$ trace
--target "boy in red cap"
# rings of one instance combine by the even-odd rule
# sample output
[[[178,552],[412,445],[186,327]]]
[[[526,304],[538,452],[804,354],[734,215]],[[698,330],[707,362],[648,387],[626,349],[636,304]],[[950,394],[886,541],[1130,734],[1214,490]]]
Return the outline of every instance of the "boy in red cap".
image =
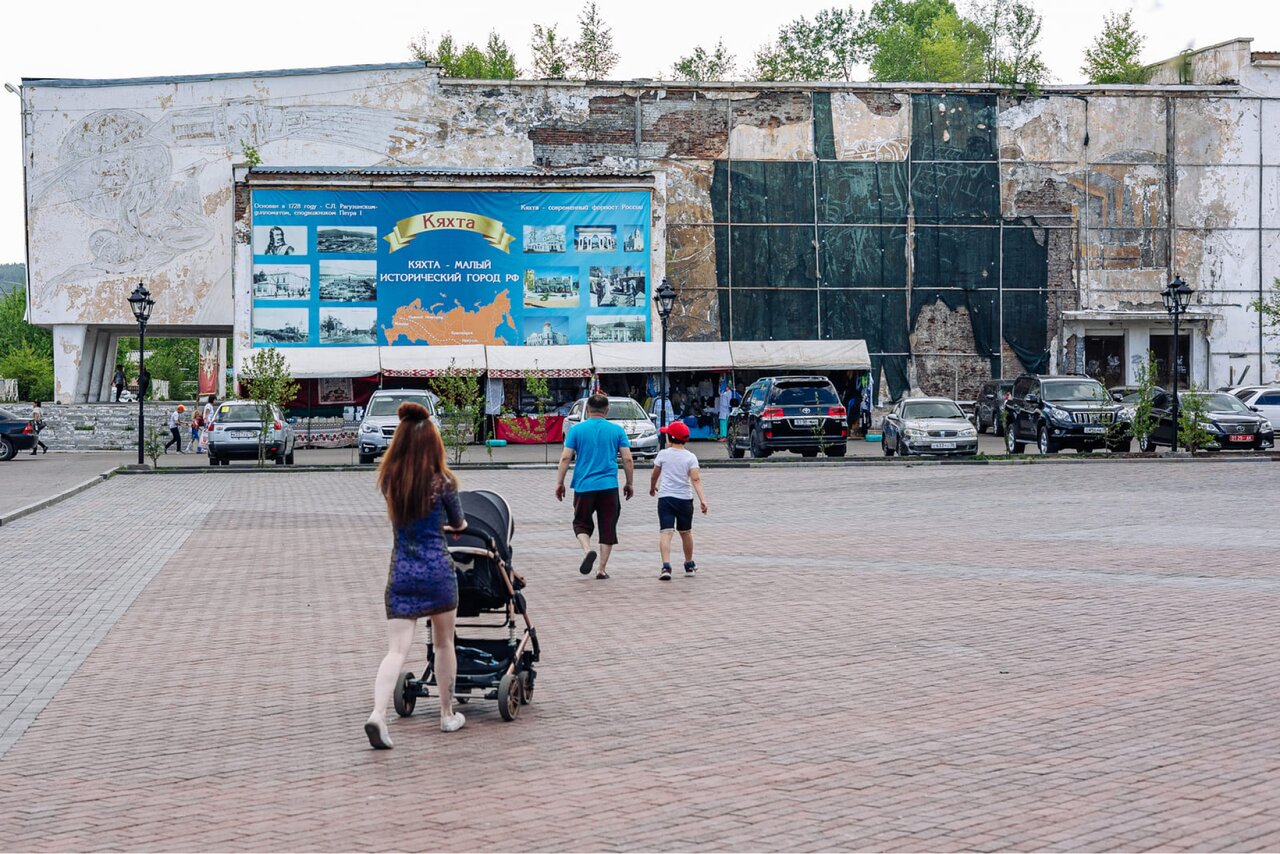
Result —
[[[685,576],[692,577],[698,569],[693,558],[693,538],[692,533],[693,499],[696,492],[702,514],[709,512],[702,486],[698,458],[684,447],[690,436],[689,427],[677,420],[661,430],[668,437],[668,446],[656,455],[650,485],[650,496],[657,496],[660,528],[660,554],[663,561],[659,579],[667,582],[671,577],[670,550],[673,533],[678,531],[682,540]]]

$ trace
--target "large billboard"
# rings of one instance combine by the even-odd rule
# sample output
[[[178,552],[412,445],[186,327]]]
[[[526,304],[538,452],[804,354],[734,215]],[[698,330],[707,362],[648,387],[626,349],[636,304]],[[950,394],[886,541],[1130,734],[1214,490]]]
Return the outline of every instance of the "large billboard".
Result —
[[[588,192],[458,191],[254,190],[252,196],[253,303],[252,338],[255,347],[472,344],[532,346],[650,340],[650,196],[646,191]]]

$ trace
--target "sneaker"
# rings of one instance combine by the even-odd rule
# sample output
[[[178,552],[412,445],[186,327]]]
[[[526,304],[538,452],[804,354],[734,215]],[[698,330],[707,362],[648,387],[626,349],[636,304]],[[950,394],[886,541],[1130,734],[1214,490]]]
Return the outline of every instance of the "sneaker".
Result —
[[[672,576],[672,569],[670,564],[663,564],[660,572],[659,579],[663,581],[669,581]]]
[[[466,720],[464,715],[460,712],[456,712],[450,717],[442,721],[439,728],[444,732],[454,732],[462,728],[465,724]]]
[[[686,577],[691,577],[696,575],[697,570],[696,561],[688,561],[684,563],[684,569]]]
[[[371,715],[364,727],[365,732],[372,747],[376,749],[390,749],[394,746],[387,730],[385,719],[376,715]]]

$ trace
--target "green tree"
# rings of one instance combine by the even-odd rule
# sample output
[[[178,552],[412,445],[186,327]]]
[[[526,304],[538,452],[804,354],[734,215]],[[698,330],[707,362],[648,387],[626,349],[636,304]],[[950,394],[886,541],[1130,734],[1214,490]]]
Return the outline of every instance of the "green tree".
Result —
[[[453,359],[443,373],[434,377],[431,384],[439,399],[436,423],[447,452],[453,465],[460,463],[469,445],[473,442],[484,417],[485,400],[477,374],[457,368]]]
[[[870,65],[873,79],[877,81],[970,82],[984,80],[989,39],[979,24],[960,16],[951,0],[878,0],[869,11],[869,33],[873,47]]]
[[[1267,335],[1280,335],[1280,277],[1277,277],[1274,281],[1268,298],[1256,298],[1248,305],[1251,310],[1258,313],[1262,332]],[[1276,365],[1280,365],[1280,354],[1272,358]]]
[[[460,47],[450,32],[443,33],[434,43],[426,32],[409,42],[409,48],[414,58],[427,64],[441,66],[444,76],[469,79],[514,79],[519,73],[514,56],[506,42],[492,31],[483,50],[472,42]]]
[[[579,25],[579,36],[573,45],[572,52],[573,64],[584,79],[604,79],[616,65],[619,58],[613,47],[612,31],[604,22],[599,13],[596,2],[592,0],[584,8],[578,19]]]
[[[169,382],[169,398],[178,400],[194,398],[197,390],[199,367],[199,348],[198,339],[184,338],[149,338],[146,359],[146,368],[153,381],[160,380]],[[121,338],[117,351],[117,365],[126,369],[126,374],[130,373],[133,367],[127,355],[138,350],[138,338]],[[150,396],[154,396],[154,384]]]
[[[817,12],[812,21],[802,16],[783,26],[772,43],[760,49],[756,55],[755,78],[767,81],[811,80],[851,80],[856,66],[866,61],[872,55],[873,39],[868,16],[849,7],[838,7]]]
[[[1136,377],[1137,381],[1137,399],[1130,417],[1130,428],[1133,438],[1137,441],[1139,449],[1144,451],[1154,449],[1149,440],[1156,426],[1156,419],[1152,413],[1154,397],[1154,390],[1157,384],[1158,369],[1154,354],[1148,350],[1146,360],[1138,365]]]
[[[709,51],[700,46],[696,46],[690,55],[679,58],[673,65],[673,73],[676,79],[694,81],[721,81],[732,77],[735,70],[735,57],[724,47],[723,40],[719,40],[714,48]]]
[[[1204,449],[1213,442],[1213,435],[1201,425],[1209,421],[1204,390],[1193,387],[1179,397],[1179,409],[1178,438],[1181,448],[1193,452]]]
[[[1007,86],[1034,88],[1049,80],[1049,71],[1037,47],[1042,29],[1042,16],[1025,0],[976,0],[971,7],[969,18],[982,30],[985,40],[985,80]]]
[[[250,400],[256,405],[260,427],[258,436],[259,452],[259,466],[265,465],[265,449],[268,432],[271,428],[275,419],[275,409],[283,410],[298,395],[299,385],[292,377],[287,361],[281,352],[274,348],[256,348],[245,364],[240,376]]]
[[[571,69],[571,59],[568,47],[558,34],[554,25],[544,27],[535,23],[533,27],[531,46],[534,76],[539,78],[554,79],[568,79]]]
[[[0,378],[18,379],[19,395],[24,400],[47,400],[52,398],[54,386],[52,335],[50,331],[27,323],[25,319],[26,303],[25,287],[20,285],[0,298]]]
[[[1147,38],[1135,30],[1130,11],[1105,15],[1102,33],[1096,36],[1091,47],[1087,48],[1081,71],[1092,84],[1141,84],[1149,81],[1153,71],[1140,63],[1139,56]]]

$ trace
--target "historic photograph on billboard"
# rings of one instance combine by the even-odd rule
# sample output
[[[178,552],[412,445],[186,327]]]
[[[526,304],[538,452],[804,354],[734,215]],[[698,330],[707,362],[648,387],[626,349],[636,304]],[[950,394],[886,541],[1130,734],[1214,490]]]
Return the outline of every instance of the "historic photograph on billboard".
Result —
[[[253,295],[256,300],[310,300],[312,294],[311,283],[311,271],[309,266],[288,264],[263,264],[254,266],[253,277]]]
[[[613,267],[590,267],[589,282],[591,294],[590,307],[634,307],[647,305],[645,294],[646,275],[643,268],[624,266]]]
[[[322,260],[319,264],[320,294],[321,301],[359,302],[371,302],[376,300],[377,266],[375,261],[360,261]]]
[[[530,269],[525,271],[523,305],[530,308],[561,308],[578,307],[579,301],[578,272],[576,268],[552,268],[536,270]]]
[[[305,308],[261,308],[255,307],[252,312],[253,330],[253,343],[257,345],[306,344],[309,338],[309,310]]]
[[[632,253],[643,252],[646,248],[645,243],[644,228],[639,225],[625,227],[624,234],[623,248],[625,252]]]
[[[646,326],[646,318],[642,315],[596,315],[587,318],[587,335],[589,343],[620,343],[641,342],[645,340]]]
[[[524,322],[524,339],[523,343],[527,346],[540,346],[563,345],[570,343],[570,319],[568,315],[553,315],[547,314],[526,318]]]
[[[575,251],[589,253],[614,253],[617,249],[617,227],[613,225],[581,225],[575,227]]]
[[[564,253],[566,249],[566,227],[562,225],[523,225],[523,252],[532,254],[555,253]]]
[[[349,226],[339,227],[319,226],[317,230],[317,252],[325,254],[347,253],[358,254],[375,254],[377,250],[377,228],[369,226]]]
[[[321,344],[376,344],[377,311],[376,307],[361,307],[337,308],[322,306],[319,315],[319,340]]]
[[[270,226],[254,226],[253,231],[253,251],[256,256],[307,255],[307,226],[290,226],[272,225]]]

